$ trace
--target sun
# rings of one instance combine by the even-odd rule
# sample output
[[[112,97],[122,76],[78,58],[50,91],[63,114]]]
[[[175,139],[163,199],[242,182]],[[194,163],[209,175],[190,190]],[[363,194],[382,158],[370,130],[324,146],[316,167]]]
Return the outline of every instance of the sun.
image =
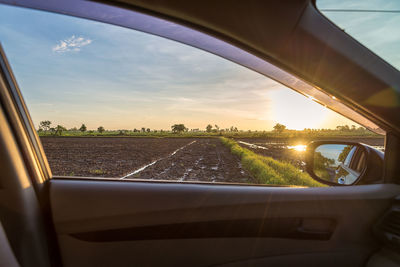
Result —
[[[327,119],[329,112],[327,108],[296,92],[290,89],[279,89],[270,93],[271,103],[271,108],[272,120],[276,123],[280,123],[284,125],[289,129],[302,130],[305,128],[321,128],[324,123]]]
[[[298,145],[288,146],[286,147],[289,149],[290,149],[294,150],[298,152],[305,152],[307,148],[307,145],[301,144],[296,144]]]
[[[306,151],[307,146],[305,145],[300,144],[298,145],[292,146],[288,146],[289,149],[294,149],[295,151],[302,152]]]

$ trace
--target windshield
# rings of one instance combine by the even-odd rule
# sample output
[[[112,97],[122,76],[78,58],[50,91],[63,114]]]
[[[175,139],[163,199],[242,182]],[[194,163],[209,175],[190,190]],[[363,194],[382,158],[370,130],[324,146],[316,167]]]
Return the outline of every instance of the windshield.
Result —
[[[318,0],[316,3],[318,8],[324,15],[350,35],[383,59],[399,70],[400,70],[400,55],[398,52],[400,45],[400,1],[396,0],[372,0],[360,1],[326,0]]]

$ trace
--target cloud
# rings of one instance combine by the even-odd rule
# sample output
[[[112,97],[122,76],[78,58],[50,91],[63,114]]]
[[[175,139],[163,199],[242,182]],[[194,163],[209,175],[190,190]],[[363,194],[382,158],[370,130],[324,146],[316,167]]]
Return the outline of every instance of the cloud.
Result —
[[[63,53],[71,51],[73,51],[77,52],[81,50],[81,47],[88,45],[93,42],[92,41],[92,40],[82,37],[77,37],[73,35],[69,38],[64,40],[60,40],[58,44],[52,48],[53,52]]]

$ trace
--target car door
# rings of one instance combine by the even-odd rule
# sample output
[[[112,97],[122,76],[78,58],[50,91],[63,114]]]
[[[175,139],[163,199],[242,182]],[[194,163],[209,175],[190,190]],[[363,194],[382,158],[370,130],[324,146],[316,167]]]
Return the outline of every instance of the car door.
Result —
[[[19,166],[15,171],[16,177],[26,176],[30,179],[24,186],[30,193],[35,192],[34,203],[39,206],[40,228],[48,226],[48,231],[39,234],[47,240],[40,247],[53,253],[53,265],[74,266],[243,266],[247,265],[262,266],[266,265],[275,266],[363,266],[369,260],[371,255],[382,248],[382,243],[374,237],[373,229],[377,222],[391,207],[400,193],[400,186],[393,183],[329,187],[302,187],[195,182],[175,182],[167,181],[79,177],[71,177],[64,175],[52,176],[43,150],[10,67],[2,63],[2,112],[7,116],[2,116],[1,141],[7,140],[8,146],[1,146],[2,152],[13,151],[17,154],[8,153],[9,166],[18,161]],[[9,228],[6,235],[15,235],[16,230]],[[5,139],[6,128],[10,131],[12,138]],[[22,252],[17,254],[19,261],[26,256]],[[12,110],[19,115],[12,117]],[[3,51],[2,62],[6,62]],[[47,252],[40,257],[48,257]],[[33,247],[38,244],[28,244]]]

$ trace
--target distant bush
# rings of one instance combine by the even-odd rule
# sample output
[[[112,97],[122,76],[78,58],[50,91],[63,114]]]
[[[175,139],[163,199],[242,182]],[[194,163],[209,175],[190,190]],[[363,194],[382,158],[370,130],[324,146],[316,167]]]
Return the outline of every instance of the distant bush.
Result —
[[[83,123],[79,129],[79,131],[83,132],[82,133],[86,131],[87,129],[86,125],[84,124]]]
[[[171,126],[171,129],[173,133],[181,133],[187,131],[187,129],[184,124],[175,124]]]
[[[97,130],[101,135],[105,130],[103,126],[99,126]]]
[[[261,184],[287,185],[291,185],[315,187],[319,187],[326,186],[312,179],[308,174],[303,172],[291,164],[286,162],[282,162],[269,157],[259,155],[237,144],[234,140],[223,137],[220,137],[221,142],[230,149],[233,154],[239,156],[243,167],[254,176],[255,179]]]
[[[286,126],[279,123],[278,123],[273,127],[274,131],[275,131],[280,134],[280,132],[281,134],[284,130],[285,132]]]
[[[51,125],[51,121],[47,120],[43,121],[42,120],[39,124],[39,130],[40,130],[44,131],[45,135],[49,129],[50,131]]]
[[[61,125],[58,125],[54,128],[55,130],[54,134],[57,135],[61,136],[64,130],[65,132],[67,129]]]

